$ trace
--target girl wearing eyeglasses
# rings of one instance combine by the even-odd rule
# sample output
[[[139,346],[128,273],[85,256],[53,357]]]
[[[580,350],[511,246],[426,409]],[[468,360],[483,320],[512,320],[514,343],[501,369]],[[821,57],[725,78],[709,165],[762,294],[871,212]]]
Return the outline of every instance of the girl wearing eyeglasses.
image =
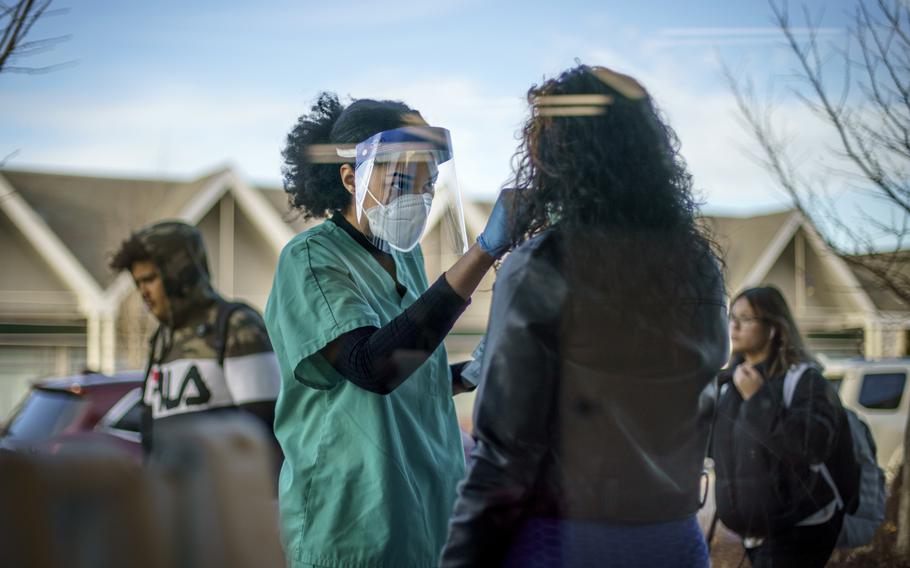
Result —
[[[716,498],[719,518],[727,527],[740,534],[753,567],[788,566],[801,567],[824,566],[834,548],[841,529],[845,507],[836,476],[852,452],[846,416],[833,387],[822,376],[819,365],[809,353],[782,294],[775,287],[759,287],[743,291],[733,300],[729,321],[733,358],[721,377],[722,385],[718,402],[713,454],[716,464]]]

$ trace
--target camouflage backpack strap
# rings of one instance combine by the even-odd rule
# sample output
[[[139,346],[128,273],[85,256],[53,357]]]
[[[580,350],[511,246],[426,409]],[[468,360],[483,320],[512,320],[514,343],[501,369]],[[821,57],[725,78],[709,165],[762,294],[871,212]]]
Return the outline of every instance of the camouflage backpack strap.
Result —
[[[218,364],[223,367],[228,339],[229,322],[232,315],[238,310],[244,308],[252,309],[248,305],[242,302],[222,302],[219,305],[215,328],[216,332],[215,345]]]
[[[159,326],[149,340],[149,353],[143,381],[143,393],[145,392],[146,384],[153,366],[155,362],[155,358],[157,342],[161,332],[161,326]]]
[[[145,459],[149,456],[152,450],[152,412],[151,407],[147,404],[145,399],[147,390],[149,377],[156,360],[156,351],[158,340],[161,334],[162,326],[159,326],[149,340],[149,354],[142,385],[142,391],[140,401],[140,407],[142,412],[140,420],[140,426],[141,446]]]

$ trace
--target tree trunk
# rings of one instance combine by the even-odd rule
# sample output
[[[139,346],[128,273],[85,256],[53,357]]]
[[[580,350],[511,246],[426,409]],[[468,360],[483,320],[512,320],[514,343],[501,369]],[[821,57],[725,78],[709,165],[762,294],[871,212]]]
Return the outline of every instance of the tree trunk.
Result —
[[[898,502],[897,528],[898,530],[895,549],[898,557],[910,558],[910,466],[908,466],[908,458],[910,458],[910,416],[909,414],[904,434],[902,469],[902,477]]]

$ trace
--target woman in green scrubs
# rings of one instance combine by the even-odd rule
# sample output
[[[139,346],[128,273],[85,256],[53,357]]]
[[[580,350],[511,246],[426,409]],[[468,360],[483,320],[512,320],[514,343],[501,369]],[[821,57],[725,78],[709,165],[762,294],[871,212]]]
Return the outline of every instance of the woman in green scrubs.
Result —
[[[276,408],[275,431],[286,457],[280,475],[280,505],[286,554],[289,566],[435,566],[446,538],[448,520],[464,468],[464,455],[451,395],[470,388],[449,365],[442,341],[486,272],[509,245],[501,198],[484,233],[445,274],[429,286],[419,245],[439,177],[452,158],[446,130],[427,127],[418,114],[400,102],[360,100],[344,107],[334,95],[325,93],[293,127],[284,152],[284,185],[292,205],[308,217],[330,218],[293,238],[282,251],[265,313],[268,330],[281,367],[282,385]]]

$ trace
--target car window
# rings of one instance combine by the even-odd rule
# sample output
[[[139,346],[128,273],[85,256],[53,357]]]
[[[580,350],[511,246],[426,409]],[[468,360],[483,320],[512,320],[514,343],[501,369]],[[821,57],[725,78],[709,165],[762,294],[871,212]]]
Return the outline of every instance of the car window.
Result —
[[[58,433],[71,423],[78,413],[84,402],[80,397],[67,393],[34,389],[28,396],[11,419],[4,434],[16,439],[28,440],[48,438]]]
[[[138,433],[140,430],[142,411],[141,401],[136,403],[118,420],[111,426],[113,428]]]
[[[864,375],[859,399],[859,403],[863,406],[870,409],[897,409],[902,397],[906,380],[906,373],[875,373]]]

